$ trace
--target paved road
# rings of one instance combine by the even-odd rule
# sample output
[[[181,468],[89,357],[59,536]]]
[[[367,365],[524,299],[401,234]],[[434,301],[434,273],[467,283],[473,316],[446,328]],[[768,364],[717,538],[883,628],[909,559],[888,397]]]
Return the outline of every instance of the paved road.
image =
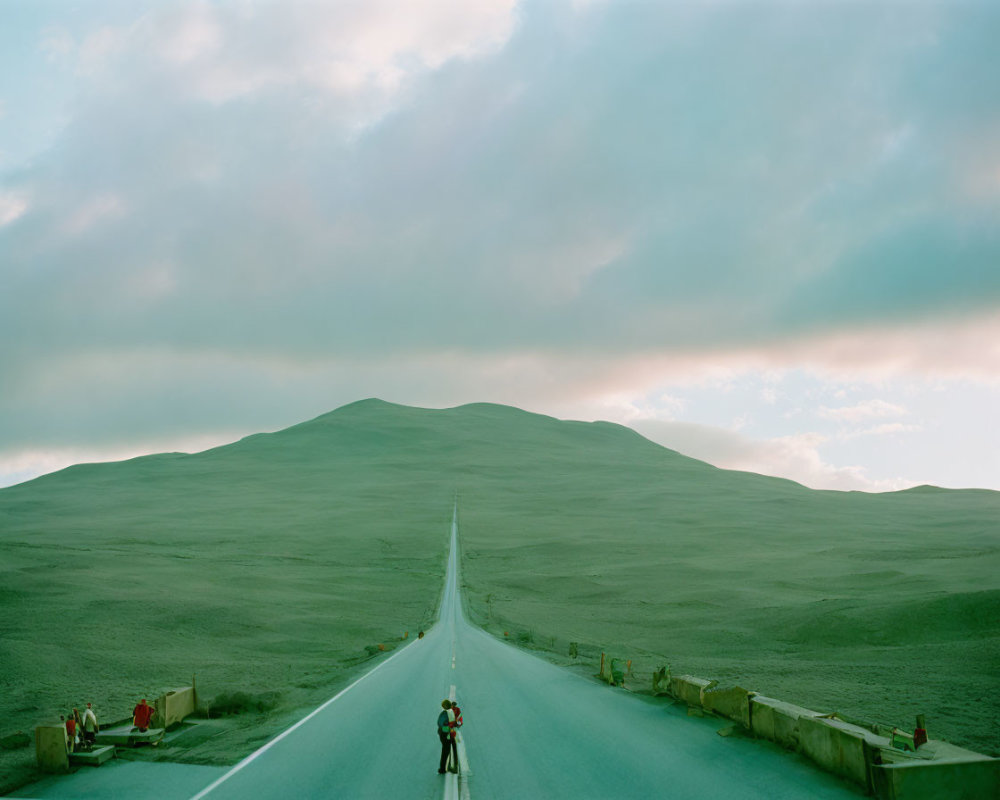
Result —
[[[674,800],[761,799],[772,800],[856,800],[860,795],[850,787],[815,770],[797,758],[762,742],[716,736],[720,721],[688,718],[684,712],[583,679],[493,638],[464,621],[458,594],[457,525],[453,520],[451,549],[440,622],[421,640],[415,640],[301,722],[194,796],[214,800],[257,798],[389,798],[430,800],[442,797],[451,778],[437,774],[438,743],[434,728],[441,701],[454,689],[464,714],[463,738],[470,768],[457,787],[474,800],[550,798],[670,798]]]

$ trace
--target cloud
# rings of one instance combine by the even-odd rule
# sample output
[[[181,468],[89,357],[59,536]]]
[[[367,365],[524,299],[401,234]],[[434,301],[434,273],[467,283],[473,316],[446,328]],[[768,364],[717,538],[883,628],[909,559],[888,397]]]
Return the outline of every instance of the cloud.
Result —
[[[913,485],[905,480],[872,480],[861,466],[837,467],[825,462],[819,452],[819,447],[827,441],[826,437],[814,432],[759,440],[725,429],[689,423],[642,420],[630,423],[638,432],[655,442],[694,458],[705,461],[721,468],[751,472],[787,478],[813,488],[853,491],[891,491]]]
[[[77,47],[72,35],[63,27],[51,27],[43,31],[39,46],[48,59],[53,60],[64,58],[72,55]]]
[[[127,28],[123,28],[103,27],[88,35],[80,44],[76,52],[78,70],[86,75],[96,75],[105,70],[113,58],[120,53],[127,46],[131,31]]]
[[[847,382],[855,378],[918,376],[965,377],[987,383],[1000,383],[1000,311],[957,317],[947,316],[893,324],[887,323],[816,332],[812,335],[750,344],[743,347],[719,348],[708,352],[700,371],[717,370],[779,369],[791,365],[802,365]],[[693,373],[698,371],[697,361],[691,358],[689,370]]]
[[[883,436],[904,433],[910,433],[922,431],[923,427],[919,425],[898,423],[886,423],[866,428],[842,432],[838,434],[839,438],[844,439],[849,439],[868,436]]]
[[[126,211],[125,205],[121,197],[113,193],[103,193],[87,199],[71,212],[63,227],[64,232],[75,236],[86,232],[105,221],[119,218],[125,215]]]
[[[391,352],[400,342],[423,350],[456,345],[491,353],[546,348],[676,352],[784,345],[861,327],[909,327],[927,320],[986,315],[1000,300],[997,229],[986,224],[993,201],[948,202],[952,178],[935,154],[956,152],[958,135],[991,115],[961,84],[965,72],[944,71],[956,94],[931,93],[954,124],[926,112],[912,78],[946,62],[952,51],[929,36],[942,28],[940,8],[924,6],[904,22],[852,9],[740,8],[603,5],[577,15],[556,4],[428,4],[401,8],[379,4],[184,5],[150,13],[128,24],[79,35],[78,56],[103,67],[84,88],[56,148],[17,179],[38,198],[33,227],[0,244],[9,262],[43,264],[55,276],[83,261],[93,285],[121,284],[122,274],[151,262],[175,264],[175,301],[140,317],[111,305],[115,294],[84,290],[91,316],[109,320],[124,335],[170,342],[182,326],[210,348]],[[968,29],[977,18],[948,17],[970,69],[990,55]],[[115,208],[128,216],[92,235],[84,252],[65,234],[111,218]],[[42,302],[32,312],[56,330],[67,325]],[[230,308],[225,326],[213,319],[223,296]],[[740,134],[719,120],[740,119]],[[873,82],[859,95],[858,75]]]
[[[54,463],[71,451],[85,460],[99,460],[109,454],[191,449],[184,443],[194,436],[218,443],[252,433],[282,428],[368,395],[423,407],[446,407],[474,401],[500,402],[569,419],[606,419],[628,424],[659,443],[722,467],[784,476],[815,488],[888,490],[931,481],[943,485],[991,485],[965,430],[950,424],[968,418],[971,423],[997,400],[985,391],[968,408],[954,400],[946,414],[932,408],[923,413],[945,429],[947,442],[967,441],[964,458],[957,460],[951,450],[919,440],[919,458],[905,458],[894,466],[891,461],[878,464],[847,445],[885,436],[923,433],[916,424],[882,423],[817,432],[806,427],[816,418],[799,415],[787,435],[762,435],[757,419],[740,433],[720,427],[735,416],[753,417],[769,404],[762,398],[752,405],[756,385],[773,385],[781,388],[782,403],[795,403],[826,380],[829,397],[842,390],[834,374],[795,390],[793,381],[744,361],[703,361],[622,359],[615,355],[565,357],[562,353],[526,352],[487,357],[475,352],[402,353],[387,357],[300,357],[209,351],[199,348],[154,348],[135,345],[68,354],[63,360],[21,372],[2,395],[4,414],[0,416],[0,474],[16,472],[9,464]],[[710,400],[727,398],[716,413],[722,424],[708,425],[682,421],[705,411]],[[151,277],[152,287],[128,287],[132,303],[142,304],[144,291],[169,291],[169,277]],[[969,386],[944,382],[942,396],[973,397]],[[962,464],[962,475],[949,480],[945,470],[935,473],[935,467]],[[975,441],[987,455],[996,452],[987,434]],[[871,390],[888,392],[882,375],[874,374]],[[863,389],[848,383],[845,394],[856,396]],[[907,478],[910,469],[918,471],[920,480]],[[905,382],[894,391],[909,393]],[[772,410],[779,417],[784,405]]]
[[[141,55],[142,79],[183,88],[187,96],[220,105],[275,91],[309,89],[341,98],[362,93],[393,93],[415,74],[439,68],[451,59],[473,58],[501,47],[511,34],[516,19],[514,0],[479,0],[475,2],[443,2],[439,0],[415,0],[404,5],[386,0],[329,4],[295,3],[231,3],[185,2],[152,11],[127,24],[101,27],[76,45],[65,32],[49,32],[43,46],[54,54],[74,56],[78,69],[87,74],[106,73]]]
[[[179,64],[185,64],[215,57],[224,44],[226,36],[221,11],[205,4],[184,6],[149,26],[156,29],[154,37],[157,41],[156,52],[165,60]]]
[[[78,464],[120,461],[154,453],[171,452],[195,453],[235,441],[241,437],[236,433],[217,432],[210,435],[146,439],[140,442],[80,447],[50,447],[33,449],[9,450],[0,449],[0,489]]]
[[[889,403],[879,399],[873,399],[854,406],[834,408],[821,407],[818,412],[819,416],[826,419],[850,422],[855,422],[872,418],[903,415],[907,413],[906,409],[896,404]]]
[[[23,215],[28,210],[28,201],[24,196],[13,192],[0,192],[0,227],[5,226],[15,221]]]
[[[672,415],[695,414],[680,389],[706,380],[800,368],[841,377],[937,376],[1000,383],[1000,283],[998,110],[981,98],[1000,94],[991,31],[1000,19],[997,4],[919,3],[902,18],[888,5],[422,2],[404,5],[380,0],[369,3],[170,3],[128,19],[45,30],[41,47],[71,88],[51,147],[0,176],[0,308],[1,440],[19,448],[209,432],[228,423],[244,432],[281,426],[368,394],[431,406],[486,398],[544,410],[645,409],[650,391],[673,397]],[[820,475],[807,440],[770,438],[771,458]],[[778,414],[788,411],[776,385],[757,393]],[[845,415],[854,404],[826,399],[829,413]]]

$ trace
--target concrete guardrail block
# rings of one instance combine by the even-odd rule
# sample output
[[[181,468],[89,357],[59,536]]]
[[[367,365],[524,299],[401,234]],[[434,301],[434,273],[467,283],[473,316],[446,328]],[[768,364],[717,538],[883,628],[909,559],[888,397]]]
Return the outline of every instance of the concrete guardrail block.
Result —
[[[704,679],[686,675],[680,676],[672,676],[670,680],[670,685],[671,693],[677,698],[692,706],[701,707],[701,695],[703,690],[712,685],[712,682]]]
[[[1000,796],[1000,759],[982,757],[973,760],[916,761],[912,762],[874,765],[872,771],[875,796],[881,800],[939,800],[944,797],[950,800],[994,800]]]
[[[714,687],[705,689],[702,693],[702,703],[704,708],[740,724],[746,729],[750,729],[751,723],[750,699],[754,693],[740,687],[720,688]]]
[[[37,766],[43,771],[55,773],[68,771],[69,765],[65,727],[61,725],[36,726],[35,733],[36,755]]]
[[[68,757],[71,764],[99,766],[115,757],[115,748],[112,746],[100,746],[89,750],[70,753]]]
[[[750,698],[750,710],[751,730],[758,737],[769,740],[789,749],[799,750],[799,718],[814,718],[820,716],[818,712],[757,694]]]
[[[869,788],[871,781],[869,775],[872,749],[889,743],[884,737],[879,737],[863,728],[840,720],[820,717],[799,717],[799,750],[824,769],[847,778],[862,787]]]
[[[179,689],[166,691],[155,700],[154,704],[160,727],[167,728],[182,721],[188,716],[194,713],[196,706],[196,696],[194,687],[187,687]]]

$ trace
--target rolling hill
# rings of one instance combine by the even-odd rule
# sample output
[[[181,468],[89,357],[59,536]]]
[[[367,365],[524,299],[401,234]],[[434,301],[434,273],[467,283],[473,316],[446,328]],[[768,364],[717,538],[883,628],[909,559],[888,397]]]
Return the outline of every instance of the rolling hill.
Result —
[[[459,495],[464,578],[469,613],[483,625],[561,658],[572,640],[586,657],[605,650],[634,660],[636,686],[658,665],[729,681],[790,701],[908,727],[916,713],[926,713],[931,735],[997,755],[995,683],[1000,644],[1000,492],[927,488],[884,494],[815,491],[783,479],[721,470],[664,448],[617,424],[562,421],[490,403],[430,411],[366,399],[290,428],[196,454],[164,454],[107,464],[80,465],[0,491],[0,658],[5,727],[23,729],[92,698],[110,715],[158,687],[183,682],[195,671],[204,697],[239,688],[266,699],[275,712],[311,705],[345,682],[378,643],[390,643],[431,623],[440,593],[452,499]],[[218,760],[235,759],[268,729],[231,735]]]

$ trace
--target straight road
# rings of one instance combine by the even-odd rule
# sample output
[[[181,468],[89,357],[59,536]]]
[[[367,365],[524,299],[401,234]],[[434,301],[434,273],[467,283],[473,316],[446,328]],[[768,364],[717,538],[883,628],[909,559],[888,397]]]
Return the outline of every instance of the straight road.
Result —
[[[717,737],[721,721],[689,718],[681,711],[586,680],[497,640],[466,622],[459,603],[457,511],[451,525],[451,547],[439,623],[420,640],[413,640],[343,692],[195,795],[191,800],[244,800],[248,798],[388,798],[432,800],[459,792],[476,800],[530,800],[534,798],[670,798],[674,800],[708,800],[738,798],[769,800],[858,800],[856,790],[770,745],[746,739]],[[455,778],[436,774],[440,747],[434,730],[440,702],[454,691],[466,722],[462,732],[469,767],[455,787]]]

